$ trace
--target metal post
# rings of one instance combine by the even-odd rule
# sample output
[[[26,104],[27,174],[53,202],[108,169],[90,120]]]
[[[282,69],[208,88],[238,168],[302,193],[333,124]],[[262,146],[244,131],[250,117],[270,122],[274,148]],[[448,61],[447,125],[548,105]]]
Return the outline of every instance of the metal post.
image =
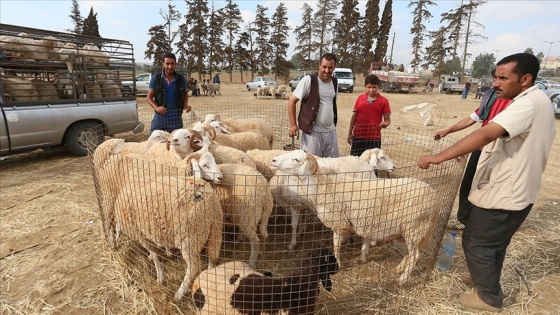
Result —
[[[549,48],[545,62],[544,66],[543,67],[543,71],[546,72],[546,66],[549,56],[551,48],[554,43],[560,42],[560,41],[545,41],[545,43],[549,43],[550,44]]]

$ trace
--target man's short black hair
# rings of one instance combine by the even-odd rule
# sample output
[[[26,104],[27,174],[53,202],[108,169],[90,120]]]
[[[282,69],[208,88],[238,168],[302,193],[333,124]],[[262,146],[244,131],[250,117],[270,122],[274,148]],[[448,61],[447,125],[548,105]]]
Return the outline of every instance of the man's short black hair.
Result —
[[[371,74],[373,75],[368,75],[365,79],[365,85],[369,84],[374,85],[380,86],[380,81],[378,77],[378,76]]]
[[[497,63],[498,66],[512,62],[516,63],[515,67],[513,68],[513,72],[518,75],[518,80],[520,81],[522,76],[528,74],[532,76],[531,82],[534,84],[540,68],[540,66],[538,58],[532,54],[528,53],[518,53],[505,57]]]
[[[170,52],[166,52],[166,54],[165,52],[162,58],[162,60],[166,60],[164,59],[168,58],[172,59],[176,61],[177,60],[175,54],[174,54]]]
[[[332,53],[326,53],[322,55],[320,59],[320,62],[324,59],[328,61],[333,60],[335,65],[337,64],[337,60],[336,56]]]

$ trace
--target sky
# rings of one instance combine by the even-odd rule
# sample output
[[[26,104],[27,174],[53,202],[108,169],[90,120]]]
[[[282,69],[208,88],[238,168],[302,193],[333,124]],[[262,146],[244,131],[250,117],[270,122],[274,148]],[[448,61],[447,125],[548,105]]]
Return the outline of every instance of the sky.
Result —
[[[535,54],[541,52],[546,56],[560,56],[560,1],[518,1],[491,0],[480,8],[474,19],[486,27],[476,31],[488,39],[479,39],[468,50],[472,56],[468,61],[469,65],[480,53],[493,53],[498,60],[508,55],[532,48]],[[165,22],[159,13],[161,9],[167,9],[168,0],[137,1],[133,0],[119,1],[79,1],[80,14],[85,18],[89,13],[91,6],[97,15],[101,37],[130,41],[133,45],[136,62],[152,62],[145,59],[144,52],[149,39],[148,32],[149,27]],[[0,0],[0,21],[1,23],[63,32],[74,27],[69,16],[72,5],[71,0],[41,1]],[[394,33],[393,62],[409,66],[412,54],[410,29],[412,22],[412,8],[408,8],[410,1],[393,0],[393,20],[389,40],[389,56]],[[288,54],[288,60],[291,56],[296,42],[293,29],[300,24],[303,2],[307,3],[316,11],[317,1],[290,0],[284,1],[260,0],[236,0],[245,23],[254,21],[257,4],[268,8],[267,14],[270,19],[281,1],[288,7],[288,24],[292,29],[288,40],[291,45]],[[442,1],[433,0],[438,6],[431,6],[432,19],[426,23],[427,30],[437,30],[440,25],[441,14],[459,6],[461,2],[452,0]],[[186,13],[186,1],[171,1],[182,14]],[[225,0],[213,0],[214,8],[225,7]],[[359,1],[360,14],[364,14],[366,1]],[[384,4],[382,0],[380,12],[382,12]]]

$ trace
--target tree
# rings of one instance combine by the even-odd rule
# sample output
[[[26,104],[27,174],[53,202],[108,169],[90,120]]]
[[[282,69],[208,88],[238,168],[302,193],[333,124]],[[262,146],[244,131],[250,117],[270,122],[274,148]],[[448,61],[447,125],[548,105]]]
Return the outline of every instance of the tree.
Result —
[[[239,66],[240,70],[240,74],[243,81],[243,70],[251,68],[252,57],[250,51],[245,48],[249,46],[251,40],[249,32],[242,32],[239,36],[235,46],[234,55],[233,53],[235,63]]]
[[[166,39],[166,30],[164,25],[151,26],[147,34],[151,37],[147,43],[147,48],[145,51],[145,58],[153,60],[153,66],[157,66],[162,59],[164,54],[172,51],[170,43]]]
[[[237,4],[233,3],[233,0],[226,0],[226,5],[223,9],[223,23],[225,31],[227,35],[228,41],[226,48],[224,50],[226,63],[226,70],[229,74],[230,78],[230,82],[234,81],[232,75],[235,62],[235,58],[236,48],[233,41],[240,31],[240,25],[243,21],[239,8]]]
[[[358,0],[342,0],[341,14],[337,24],[340,36],[337,37],[338,41],[338,45],[333,52],[337,54],[339,59],[337,66],[342,67],[353,67],[357,58],[361,52],[357,49],[356,44],[360,41],[358,40],[361,35],[358,22],[360,17],[358,7]]]
[[[524,53],[526,53],[534,55],[534,52],[532,48],[530,47],[526,49],[525,49]]]
[[[414,72],[416,72],[417,68],[420,64],[422,58],[420,54],[422,47],[424,38],[426,31],[425,23],[430,21],[432,14],[428,11],[428,6],[438,5],[430,0],[416,0],[410,2],[408,6],[409,8],[414,6],[412,28],[411,26],[410,32],[414,35],[412,42],[413,58],[411,62],[412,67]]]
[[[444,25],[444,29],[446,29],[448,33],[446,35],[452,47],[451,52],[451,59],[457,58],[457,52],[459,44],[461,38],[461,34],[462,22],[466,16],[464,10],[462,1],[461,5],[455,9],[442,13],[441,23],[447,22],[447,25]],[[447,69],[448,73],[454,73],[458,72],[458,68],[456,69]],[[460,62],[456,65],[460,66]],[[453,65],[456,63],[449,63]]]
[[[83,18],[80,13],[78,0],[72,0],[72,8],[71,13],[69,16],[71,19],[74,26],[74,28],[72,29],[68,29],[65,31],[71,32],[75,34],[82,34],[83,24]]]
[[[295,28],[295,31],[297,43],[294,49],[294,53],[301,56],[302,62],[302,67],[309,69],[314,65],[313,56],[314,51],[313,44],[313,20],[312,22],[313,11],[311,7],[305,2],[302,7],[302,11],[301,25]]]
[[[478,78],[489,75],[494,67],[496,62],[496,57],[492,54],[484,53],[477,56],[473,62],[472,67],[473,68],[472,72],[472,76]]]
[[[328,40],[329,34],[326,32],[332,31],[335,26],[333,22],[336,16],[335,12],[333,11],[337,9],[338,1],[328,0],[319,0],[317,4],[317,10],[314,15],[313,24],[313,37],[316,38],[316,51],[318,48],[318,55],[322,56],[328,46]]]
[[[272,46],[272,54],[274,58],[273,67],[275,80],[277,80],[278,76],[284,79],[289,78],[290,64],[287,60],[287,52],[289,45],[287,39],[290,28],[287,24],[288,19],[287,14],[287,9],[284,3],[279,3],[272,17],[272,25],[271,23],[272,32],[270,37],[270,41]]]
[[[154,26],[150,27],[148,34],[150,38],[147,44],[147,48],[145,51],[145,58],[153,60],[153,65],[156,66],[162,59],[165,52],[173,52],[172,46],[178,32],[172,30],[173,22],[179,21],[182,15],[176,10],[175,5],[168,4],[166,13],[161,8],[159,14],[164,19],[164,24]]]
[[[178,49],[178,57],[179,65],[186,67],[190,70],[194,68],[199,75],[206,73],[205,68],[205,59],[209,49],[207,27],[205,21],[209,20],[209,10],[206,0],[186,0],[188,9],[185,15],[185,22],[179,27],[179,39],[176,45]]]
[[[427,69],[431,66],[435,67],[432,74],[439,78],[441,75],[446,73],[445,59],[447,55],[452,49],[450,46],[446,46],[446,42],[447,32],[444,27],[440,27],[437,31],[432,31],[428,32],[431,43],[425,50],[426,52],[424,60],[425,61],[422,65],[423,69]]]
[[[87,17],[84,21],[83,26],[82,35],[86,35],[96,37],[101,37],[99,33],[99,27],[97,19],[97,13],[94,13],[93,8],[92,6],[90,9],[89,15]]]
[[[468,4],[464,7],[467,13],[466,29],[464,39],[464,45],[462,69],[465,70],[465,66],[468,55],[469,57],[468,51],[469,45],[476,43],[473,39],[476,38],[480,38],[487,39],[486,37],[480,34],[474,32],[475,28],[480,28],[484,29],[484,26],[480,23],[476,21],[475,16],[477,12],[478,7],[483,4],[487,2],[487,0],[470,0]]]
[[[386,55],[388,46],[389,35],[392,24],[392,0],[387,0],[384,8],[381,20],[378,34],[377,39],[377,43],[376,48],[374,54],[374,61],[382,61]]]
[[[379,0],[368,0],[366,4],[366,8],[365,13],[363,31],[363,43],[362,56],[365,56],[364,63],[364,67],[369,69],[369,65],[374,60],[373,45],[376,40],[379,29]]]
[[[270,42],[270,32],[269,28],[270,24],[270,19],[265,15],[269,8],[257,5],[256,9],[256,13],[255,20],[253,23],[256,31],[257,37],[255,38],[256,56],[256,60],[257,68],[262,75],[268,74],[270,70],[270,65],[272,62],[272,46]]]
[[[222,48],[226,45],[223,42],[222,37],[224,30],[223,26],[224,16],[221,9],[216,9],[212,6],[210,14],[209,24],[207,29],[208,37],[208,52],[209,74],[211,78],[214,69],[218,70],[223,63],[225,59],[225,54]]]

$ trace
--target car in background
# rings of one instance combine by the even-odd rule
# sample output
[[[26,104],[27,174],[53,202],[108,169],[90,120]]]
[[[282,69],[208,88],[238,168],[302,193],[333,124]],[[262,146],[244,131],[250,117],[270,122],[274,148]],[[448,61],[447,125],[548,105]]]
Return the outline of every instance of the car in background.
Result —
[[[278,82],[270,77],[266,76],[259,76],[254,78],[251,82],[247,83],[246,86],[247,91],[255,90],[259,88],[267,87],[271,87],[273,86],[278,89]]]
[[[547,88],[551,89],[553,88],[560,89],[560,83],[556,81],[552,80],[541,80],[540,82],[546,86]]]
[[[560,103],[559,105],[560,99],[560,89],[547,89],[543,91],[548,97],[550,99],[556,116],[560,116]]]
[[[305,75],[299,75],[294,78],[295,79],[290,80],[288,84],[291,89],[291,91],[294,91],[296,88],[299,82]]]

